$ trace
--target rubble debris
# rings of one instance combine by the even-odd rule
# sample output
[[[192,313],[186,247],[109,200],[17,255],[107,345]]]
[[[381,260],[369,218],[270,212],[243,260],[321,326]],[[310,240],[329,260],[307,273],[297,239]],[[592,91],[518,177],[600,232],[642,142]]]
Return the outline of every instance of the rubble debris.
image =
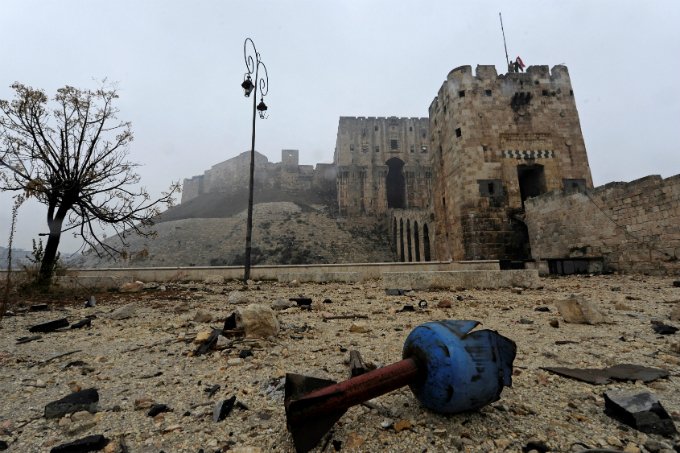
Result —
[[[70,326],[70,329],[77,329],[85,327],[91,327],[91,322],[93,321],[89,318],[85,318],[75,323]]]
[[[356,323],[352,323],[349,329],[350,332],[355,333],[367,333],[371,331],[371,329],[366,322],[356,322]]]
[[[324,304],[330,304],[334,302],[330,299],[330,298],[326,298],[321,302]]]
[[[221,385],[220,384],[216,384],[205,388],[204,391],[208,396],[210,399],[221,387]]]
[[[225,400],[218,402],[213,411],[213,421],[218,422],[225,419],[229,415],[233,409],[236,401],[236,396],[233,396]]]
[[[227,298],[227,302],[231,305],[242,305],[249,304],[251,301],[249,295],[244,291],[232,291]]]
[[[610,367],[598,369],[596,368],[578,368],[556,367],[541,367],[545,370],[562,376],[597,385],[607,384],[613,381],[634,381],[651,382],[661,378],[666,378],[670,375],[666,370],[638,365],[632,364],[619,364]]]
[[[64,415],[80,411],[87,411],[91,413],[96,413],[99,399],[98,391],[93,388],[88,389],[72,393],[58,400],[49,403],[45,406],[44,413],[44,417],[48,419],[53,418],[58,418]]]
[[[673,282],[673,287],[680,287],[680,280],[676,280],[674,281]]]
[[[248,357],[252,357],[253,355],[253,354],[252,350],[248,349],[243,349],[239,351],[239,358],[244,359]]]
[[[600,311],[590,302],[586,300],[583,296],[573,295],[570,298],[556,302],[557,308],[566,323],[589,324],[599,324],[604,322],[604,317]]]
[[[413,423],[410,420],[406,419],[401,419],[394,423],[394,431],[398,433],[404,430],[409,430],[413,427]]]
[[[157,415],[161,413],[167,412],[171,412],[172,410],[170,407],[165,404],[153,404],[150,408],[147,414],[147,416],[151,417],[155,417]]]
[[[298,306],[302,307],[303,306],[311,306],[312,302],[313,302],[311,298],[305,297],[296,297],[292,298],[289,298],[289,301],[295,302]]]
[[[534,308],[534,311],[539,312],[550,312],[550,308],[546,306],[539,306]]]
[[[657,434],[666,437],[671,437],[677,433],[676,428],[670,416],[663,407],[656,396],[649,392],[641,392],[609,391],[604,393],[605,405],[605,414],[617,420],[642,432],[649,434]]]
[[[271,308],[262,304],[251,304],[244,308],[236,310],[236,321],[237,327],[243,329],[246,338],[266,338],[275,336],[279,333],[280,327],[276,316]]]
[[[37,335],[33,336],[26,336],[17,338],[16,342],[17,346],[18,344],[22,344],[41,339],[43,337],[40,335]]]
[[[553,318],[549,320],[549,325],[554,328],[559,328],[559,320]]]
[[[0,440],[0,451],[4,451],[8,449],[9,447],[8,443],[6,441],[2,440]]]
[[[96,306],[96,299],[94,295],[93,295],[88,298],[89,299],[85,302],[84,307],[87,308],[91,308]]]
[[[198,309],[195,314],[193,318],[193,322],[202,323],[209,323],[213,321],[213,317],[211,313],[207,311],[202,309]]]
[[[444,300],[442,300],[437,303],[437,308],[450,308],[452,307],[452,303],[450,300],[446,299]]]
[[[414,306],[409,304],[405,304],[400,310],[397,310],[397,312],[414,312],[416,311]]]
[[[680,321],[680,303],[676,303],[669,316],[670,320],[675,322]]]
[[[200,344],[194,352],[194,356],[199,356],[213,349],[218,339],[222,332],[222,330],[218,329],[213,329],[211,333],[203,341],[202,337]],[[201,332],[202,335],[205,332]]]
[[[323,320],[324,322],[328,320],[347,319],[368,319],[368,315],[356,314],[345,314],[341,315],[325,315],[323,316]]]
[[[68,327],[69,325],[67,318],[63,318],[51,321],[50,321],[32,326],[29,328],[29,332],[34,333],[39,332],[43,333],[47,333],[52,332],[58,329]]]
[[[367,372],[368,370],[367,366],[363,361],[360,352],[357,350],[351,350],[349,354],[349,361],[350,375],[351,377],[358,376]]]
[[[237,328],[236,317],[236,312],[232,312],[225,320],[223,327],[223,331],[229,331],[233,330]]]
[[[407,290],[401,289],[386,289],[385,291],[386,295],[391,296],[404,296]]]
[[[448,320],[427,323],[415,328],[408,337],[403,349],[403,361],[357,376],[337,384],[332,381],[295,374],[287,374],[284,401],[288,429],[292,435],[296,450],[302,452],[311,451],[346,410],[350,407],[406,385],[410,387],[417,399],[428,409],[442,413],[454,413],[478,409],[499,399],[503,386],[511,386],[512,366],[516,353],[516,345],[510,340],[491,330],[472,331],[480,322],[467,320]],[[477,366],[464,368],[455,366],[451,358],[463,355]],[[427,367],[430,361],[437,363],[436,367]]]
[[[127,319],[133,316],[136,310],[136,304],[130,303],[119,308],[108,314],[108,318],[114,320],[122,320]]]
[[[665,324],[660,321],[652,320],[651,322],[653,330],[660,335],[668,335],[675,334],[679,329],[673,326]]]
[[[64,444],[54,447],[50,451],[50,453],[83,453],[95,451],[98,451],[106,447],[110,440],[101,435],[92,435]]]
[[[34,312],[43,311],[47,311],[50,309],[49,308],[48,304],[44,303],[40,303],[42,304],[36,304],[32,305],[29,307],[29,311]]]
[[[522,452],[525,453],[535,451],[539,453],[546,453],[552,450],[544,441],[538,440],[529,440],[526,445],[522,447]]]
[[[129,282],[122,284],[119,288],[119,292],[124,293],[134,293],[142,291],[144,288],[144,283],[140,281],[135,281],[133,282]]]
[[[271,304],[271,308],[274,310],[283,310],[297,306],[298,305],[294,302],[288,300],[282,299],[278,299]]]
[[[418,303],[418,307],[421,309],[426,309],[428,306],[428,304],[426,300],[420,300]]]

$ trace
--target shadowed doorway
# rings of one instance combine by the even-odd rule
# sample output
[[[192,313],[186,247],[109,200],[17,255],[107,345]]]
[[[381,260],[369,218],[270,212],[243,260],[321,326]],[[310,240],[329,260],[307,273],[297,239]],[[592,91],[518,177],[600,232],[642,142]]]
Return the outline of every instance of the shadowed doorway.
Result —
[[[386,178],[386,187],[388,208],[403,209],[405,208],[405,178],[403,172],[404,162],[397,158],[391,158],[385,163],[388,167],[388,172]]]
[[[526,199],[540,195],[546,192],[546,187],[544,169],[542,165],[519,165],[517,168],[522,205],[523,206]]]

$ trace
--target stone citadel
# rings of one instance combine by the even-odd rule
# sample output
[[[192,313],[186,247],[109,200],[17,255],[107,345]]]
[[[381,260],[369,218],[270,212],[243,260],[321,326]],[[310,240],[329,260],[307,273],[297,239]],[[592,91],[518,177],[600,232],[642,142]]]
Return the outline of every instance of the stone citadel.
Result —
[[[621,268],[620,250],[610,257],[611,247],[585,245],[576,235],[558,248],[545,245],[545,216],[535,214],[537,209],[546,209],[541,196],[549,192],[552,213],[568,206],[574,194],[590,194],[594,188],[569,73],[565,66],[529,66],[525,72],[497,73],[495,66],[479,65],[473,71],[471,66],[461,66],[450,71],[429,107],[429,118],[377,117],[340,117],[332,164],[298,165],[298,150],[283,150],[281,163],[270,163],[264,155],[256,154],[255,190],[273,189],[298,195],[324,193],[331,202],[330,213],[346,223],[368,219],[385,227],[394,261],[500,260],[502,267],[536,266],[555,271],[558,262],[561,271],[598,262],[611,269]],[[209,193],[230,193],[247,187],[247,166],[250,158],[247,152],[212,167],[202,175],[185,180],[182,204]],[[678,177],[662,180],[664,223],[680,221]],[[661,255],[667,262],[663,269],[676,268],[675,260],[680,252],[680,231],[665,232]],[[615,229],[630,230],[627,221],[639,223],[637,217],[617,218],[614,203],[609,214],[609,199],[603,198],[596,212],[605,224],[615,217]],[[633,227],[641,243],[660,236],[653,222]],[[569,225],[569,212],[550,216],[552,237]],[[650,263],[656,256],[651,252],[644,256],[637,255],[634,259]],[[645,203],[655,204],[654,198],[644,197]],[[639,207],[653,211],[653,205]],[[586,218],[582,228],[589,229]]]

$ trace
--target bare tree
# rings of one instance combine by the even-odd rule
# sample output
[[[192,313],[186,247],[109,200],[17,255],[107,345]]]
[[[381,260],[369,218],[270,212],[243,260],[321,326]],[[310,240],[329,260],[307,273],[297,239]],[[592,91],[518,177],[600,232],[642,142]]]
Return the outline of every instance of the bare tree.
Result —
[[[51,279],[61,234],[70,231],[99,253],[106,253],[113,256],[119,253],[111,241],[103,242],[102,234],[104,225],[110,225],[125,246],[125,237],[132,233],[147,236],[154,234],[149,228],[162,205],[172,205],[174,194],[179,191],[179,184],[175,183],[157,199],[152,200],[145,188],[137,186],[141,178],[134,170],[139,164],[128,161],[129,146],[133,138],[130,123],[117,120],[118,109],[113,105],[118,96],[115,88],[103,85],[97,90],[83,90],[68,86],[59,89],[51,104],[53,110],[49,110],[48,98],[42,90],[16,83],[11,86],[16,91],[13,101],[0,100],[0,190],[23,191],[29,197],[35,197],[47,206],[47,222],[49,234],[40,268],[39,281],[48,285]]]

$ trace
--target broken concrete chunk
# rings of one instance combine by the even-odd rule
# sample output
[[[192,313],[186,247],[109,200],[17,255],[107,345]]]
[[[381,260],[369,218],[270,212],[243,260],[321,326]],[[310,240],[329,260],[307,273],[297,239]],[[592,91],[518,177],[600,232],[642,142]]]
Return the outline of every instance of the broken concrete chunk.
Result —
[[[49,308],[48,304],[44,303],[40,304],[31,305],[28,310],[34,312],[39,311],[47,311],[50,309]]]
[[[237,328],[243,329],[246,338],[267,338],[272,336],[276,336],[279,332],[280,326],[275,314],[272,309],[265,305],[261,304],[251,304],[244,308],[238,309],[236,313],[236,320]]]
[[[233,396],[228,399],[218,402],[213,411],[213,421],[216,422],[220,421],[226,418],[230,414],[233,409],[234,405],[236,401],[236,396]]]
[[[198,309],[195,314],[193,320],[194,322],[201,323],[208,323],[213,321],[213,317],[211,313],[207,311],[202,309]]]
[[[635,381],[640,380],[646,383],[662,378],[666,378],[670,375],[666,370],[638,365],[632,364],[621,364],[602,369],[588,368],[544,367],[542,369],[562,376],[597,385],[607,384],[613,381]]]
[[[129,282],[125,283],[119,287],[119,292],[128,293],[139,292],[144,289],[144,283],[140,281],[137,281],[133,282]]]
[[[133,316],[136,310],[136,305],[133,303],[129,303],[115,310],[108,315],[108,319],[118,320],[122,320],[127,319]]]
[[[363,322],[355,322],[357,323],[352,323],[349,329],[350,332],[355,333],[365,333],[370,332],[370,328],[367,323]]]
[[[59,418],[65,415],[84,410],[92,413],[96,412],[99,399],[98,391],[95,388],[88,389],[72,393],[61,399],[50,403],[45,406],[44,415],[45,418]]]
[[[202,341],[194,352],[194,356],[198,356],[206,353],[215,347],[216,344],[219,337],[223,332],[219,329],[213,329],[208,335],[206,339],[201,338]],[[202,332],[198,334],[204,336],[208,332]],[[196,343],[199,338],[197,335]]]
[[[402,289],[395,289],[391,288],[393,289],[386,289],[385,291],[386,295],[391,296],[400,296],[405,295],[406,290]]]
[[[563,317],[565,322],[569,323],[588,324],[598,324],[604,322],[604,317],[600,311],[590,302],[584,299],[582,296],[572,295],[569,299],[557,301],[556,303],[559,313]]]
[[[290,298],[289,300],[296,303],[298,307],[299,306],[310,306],[312,303],[312,299],[307,297],[297,297],[293,298]]]
[[[50,453],[83,453],[87,452],[98,451],[106,447],[109,442],[109,440],[102,435],[92,435],[84,438],[54,447],[50,451]]]
[[[642,392],[638,393],[632,392],[609,391],[604,393],[605,405],[605,413],[611,417],[642,432],[649,434],[656,434],[667,437],[671,437],[677,433],[676,428],[672,420],[655,395],[649,392]]]
[[[46,333],[54,331],[58,329],[68,327],[69,323],[66,318],[63,318],[55,320],[35,325],[29,328],[29,331],[33,333],[38,332]]]
[[[247,304],[251,302],[250,298],[246,292],[240,291],[232,291],[229,295],[227,300],[229,304],[238,305],[243,304]]]
[[[289,308],[294,307],[297,305],[295,302],[282,299],[277,299],[276,301],[272,303],[271,308],[274,310],[283,310]]]

